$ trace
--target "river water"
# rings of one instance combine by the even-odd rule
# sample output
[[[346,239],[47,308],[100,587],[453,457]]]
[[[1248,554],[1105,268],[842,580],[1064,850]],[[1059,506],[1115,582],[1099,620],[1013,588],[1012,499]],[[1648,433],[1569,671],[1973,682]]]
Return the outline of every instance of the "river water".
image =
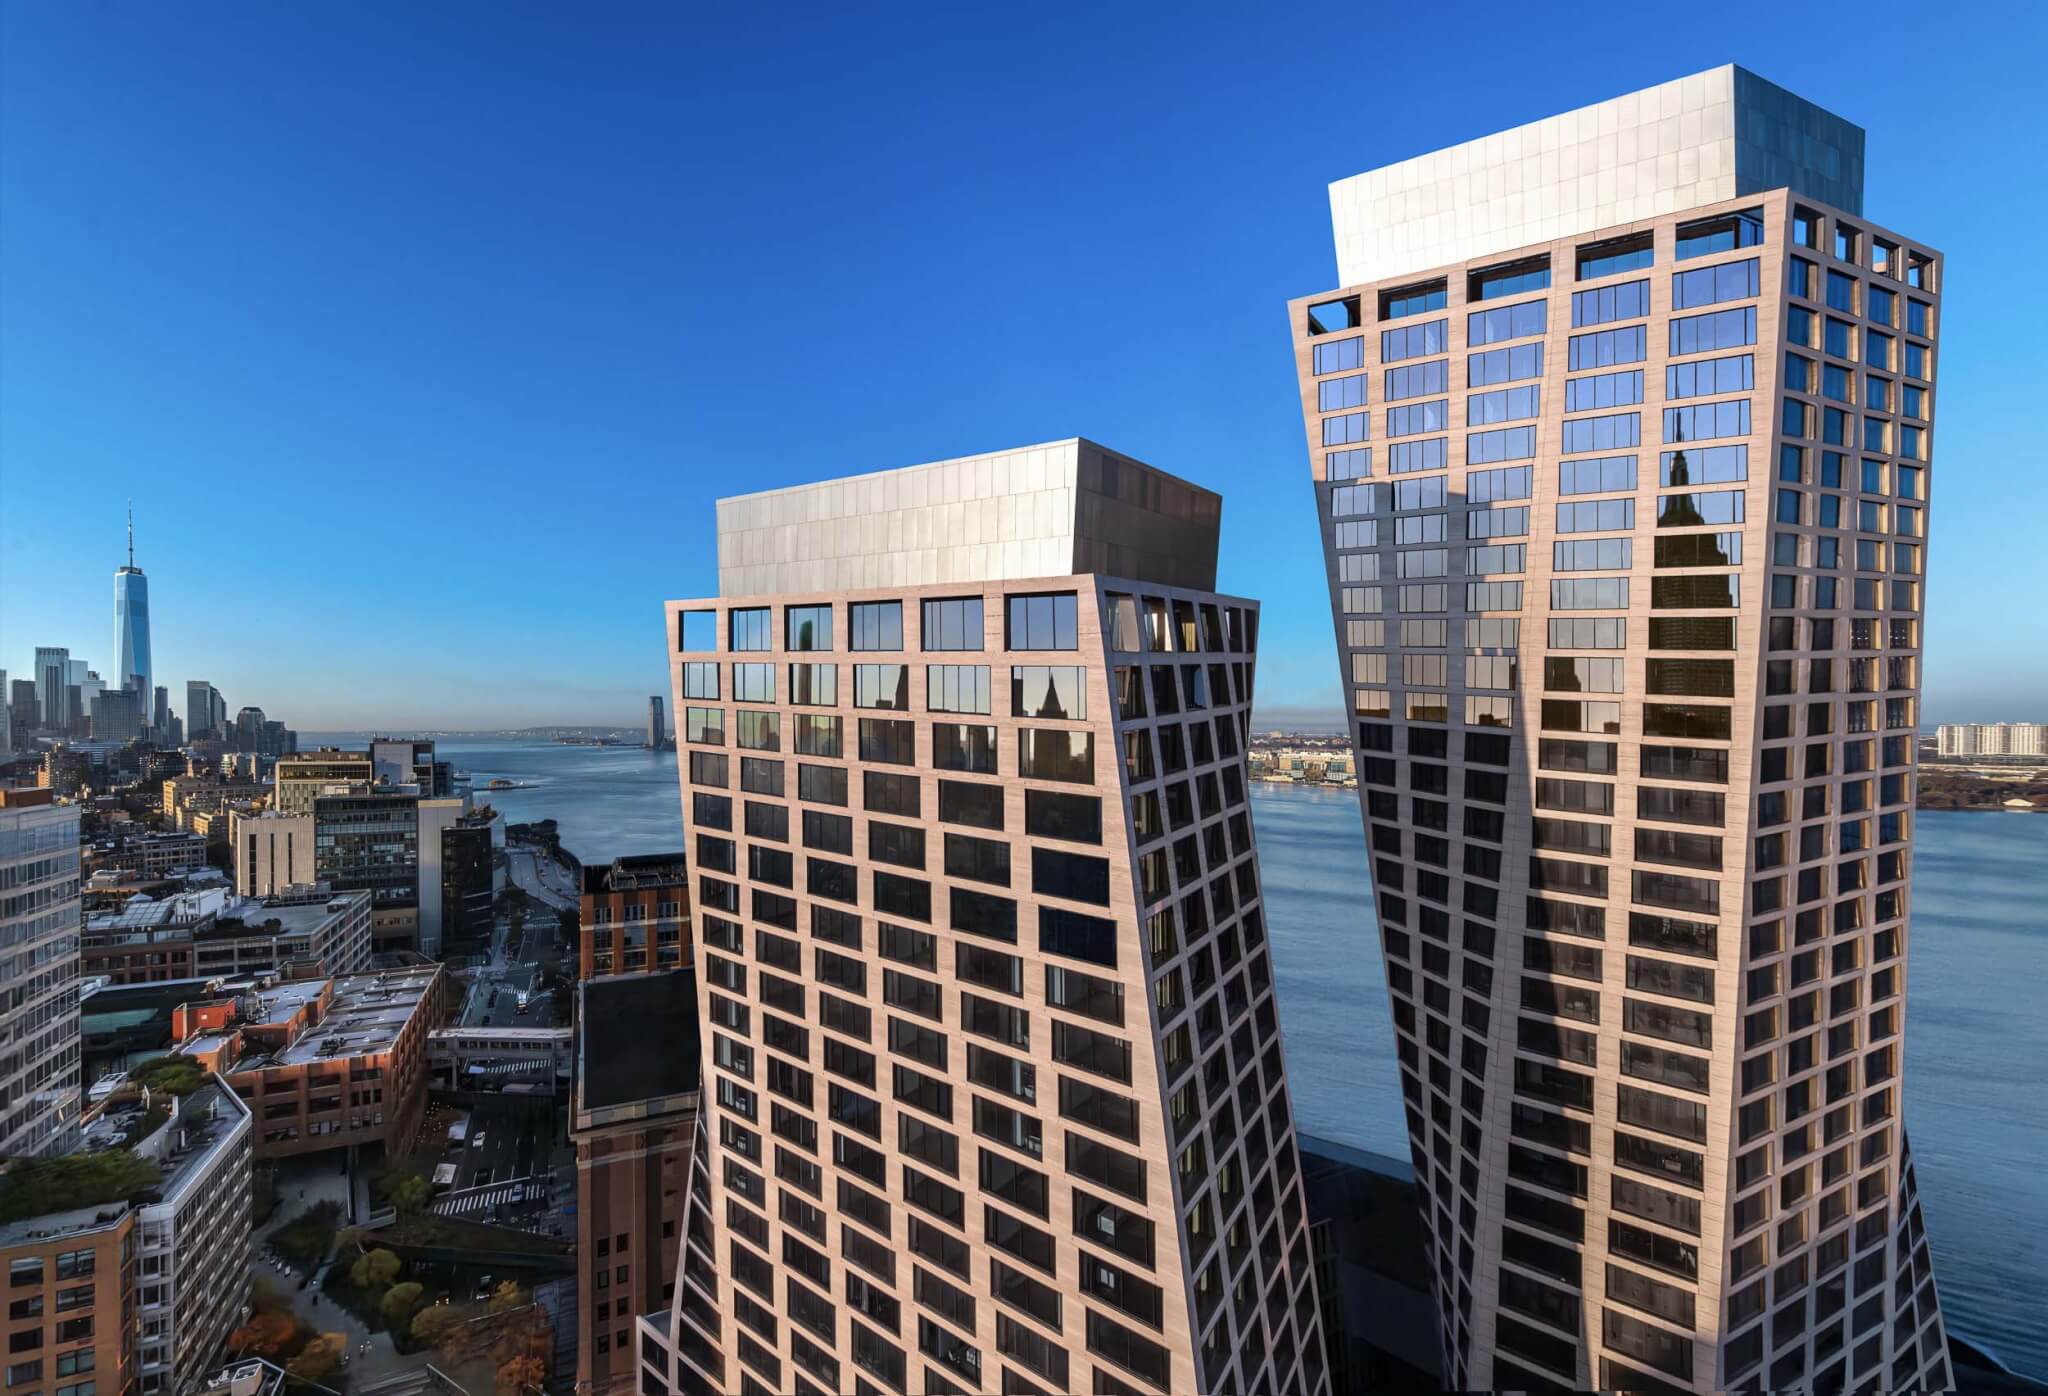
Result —
[[[2048,1379],[2048,1322],[2041,1297],[2048,1256],[2048,1099],[2040,1083],[2048,1060],[2048,894],[2048,817],[1925,811],[1920,816],[1910,960],[1905,1110],[1944,1304],[1951,1325],[2025,1373]],[[1255,784],[1253,804],[1296,1114],[1304,1131],[1406,1158],[1389,1015],[1369,893],[1359,811],[1355,793]],[[492,738],[441,740],[440,755],[473,775],[477,789],[513,822],[555,817],[565,846],[587,862],[681,846],[675,754]],[[487,794],[480,787],[497,776],[530,784],[531,789]]]

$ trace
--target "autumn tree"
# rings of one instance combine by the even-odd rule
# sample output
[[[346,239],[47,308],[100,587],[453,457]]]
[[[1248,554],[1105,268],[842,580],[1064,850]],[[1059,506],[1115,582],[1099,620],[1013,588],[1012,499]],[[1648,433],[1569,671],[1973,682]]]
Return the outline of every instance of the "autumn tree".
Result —
[[[454,1328],[463,1321],[454,1306],[444,1303],[428,1307],[412,1317],[410,1330],[413,1338],[423,1344],[438,1343]]]
[[[289,1345],[297,1332],[298,1326],[290,1311],[274,1308],[258,1307],[243,1325],[230,1334],[229,1345],[236,1354],[251,1354],[268,1358],[275,1358]]]
[[[528,1297],[515,1281],[508,1280],[500,1283],[496,1288],[489,1301],[489,1312],[500,1313],[525,1305],[528,1301]]]
[[[339,1366],[347,1344],[347,1337],[341,1333],[324,1333],[310,1341],[286,1366],[287,1374],[299,1380],[318,1382],[332,1373]]]
[[[498,1367],[496,1374],[497,1391],[505,1396],[516,1396],[531,1389],[538,1389],[546,1377],[546,1363],[537,1355],[521,1355],[513,1357]]]

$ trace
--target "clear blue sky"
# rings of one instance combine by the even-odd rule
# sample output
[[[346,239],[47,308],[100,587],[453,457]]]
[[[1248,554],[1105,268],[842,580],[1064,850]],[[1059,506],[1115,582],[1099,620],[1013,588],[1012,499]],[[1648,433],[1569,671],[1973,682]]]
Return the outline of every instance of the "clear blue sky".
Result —
[[[1928,594],[1927,717],[2048,719],[2048,592],[2037,565],[2048,498],[2038,441],[2019,430],[2048,368],[2040,6],[1955,6],[1849,27],[1793,22],[1783,4],[1692,10],[1587,3],[1558,25],[1539,7],[1259,6],[812,7],[479,3],[281,5],[0,0],[0,666],[25,676],[35,644],[65,644],[109,673],[123,502],[132,495],[153,598],[158,682],[198,677],[303,729],[640,720],[646,694],[666,691],[660,601],[715,590],[710,502],[718,495],[1084,433],[1225,494],[1224,585],[1267,602],[1260,695],[1267,708],[1336,708],[1338,692],[1283,303],[1335,283],[1325,184],[1354,172],[1732,59],[1868,128],[1868,211],[1950,255]]]

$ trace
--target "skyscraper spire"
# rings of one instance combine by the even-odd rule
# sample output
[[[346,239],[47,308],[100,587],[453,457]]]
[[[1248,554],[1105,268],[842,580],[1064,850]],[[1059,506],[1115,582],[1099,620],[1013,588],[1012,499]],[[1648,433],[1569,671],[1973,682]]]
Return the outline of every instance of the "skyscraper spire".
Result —
[[[134,565],[133,550],[133,522],[132,499],[128,501],[127,523],[128,545],[128,566],[132,569]]]

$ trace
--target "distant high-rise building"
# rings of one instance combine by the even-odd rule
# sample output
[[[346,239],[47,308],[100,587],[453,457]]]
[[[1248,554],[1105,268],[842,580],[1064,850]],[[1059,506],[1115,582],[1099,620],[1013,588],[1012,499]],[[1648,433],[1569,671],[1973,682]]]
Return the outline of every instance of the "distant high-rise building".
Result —
[[[51,789],[0,788],[0,883],[9,893],[0,903],[0,1041],[7,1045],[0,1057],[0,1157],[65,1152],[75,1143],[81,1105],[80,1024],[78,1003],[79,939],[82,922],[79,807],[53,804]]]
[[[649,696],[649,703],[646,745],[649,749],[659,750],[665,745],[666,735],[666,727],[663,710],[663,700],[659,695]]]
[[[71,719],[74,725],[82,718],[90,718],[94,699],[108,686],[98,671],[90,667],[88,661],[72,658],[68,663],[69,685],[77,691],[77,698],[71,709]]]
[[[373,777],[376,782],[394,785],[417,784],[422,795],[446,794],[445,790],[436,791],[435,745],[431,740],[374,738],[369,746]]]
[[[229,843],[236,891],[243,896],[272,896],[315,885],[314,835],[315,823],[311,810],[290,814],[273,809],[250,815],[231,811]]]
[[[139,688],[146,706],[154,685],[152,662],[147,578],[134,562],[132,507],[128,522],[128,562],[115,573],[116,664],[113,679],[114,687]]]
[[[1924,558],[1942,269],[1939,253],[1864,216],[1864,131],[1739,68],[1726,66],[1337,182],[1329,189],[1342,288],[1294,302],[1290,314],[1398,1052],[1401,1088],[1450,1389],[1941,1390],[1952,1379],[1901,1106]]]
[[[1995,724],[1942,724],[1937,729],[1937,753],[1942,756],[2018,756],[2037,757],[2048,755],[2048,725],[2037,723],[1999,723]]]
[[[168,687],[158,684],[153,690],[150,718],[150,724],[160,743],[166,742],[170,730],[172,714]]]
[[[201,680],[189,680],[186,686],[186,736],[188,741],[197,741],[208,738],[223,739],[228,735],[225,730],[225,699],[209,682]]]
[[[267,718],[260,707],[246,706],[238,711],[233,726],[234,750],[253,753],[262,751],[263,746],[263,729]]]
[[[40,721],[36,685],[33,679],[11,679],[9,683],[9,699],[8,712],[13,734],[13,746],[17,751],[26,749],[29,734],[35,731]]]
[[[366,793],[373,781],[373,768],[370,752],[322,747],[315,751],[282,758],[277,762],[273,775],[275,791],[272,803],[275,809],[286,814],[311,813],[315,797],[331,790],[342,791],[356,789]]]
[[[14,752],[13,721],[11,694],[5,669],[0,669],[0,757],[10,757]]]
[[[105,689],[94,697],[92,711],[92,735],[95,740],[133,741],[142,735],[143,723],[138,694],[133,689]]]
[[[35,725],[39,728],[61,732],[68,729],[73,713],[69,705],[68,691],[71,684],[69,651],[62,647],[37,647],[35,651],[34,678],[36,697]]]
[[[718,502],[720,596],[667,605],[705,1047],[702,1117],[672,1314],[640,1321],[641,1391],[1285,1392],[1316,1396],[1329,1388],[1244,767],[1256,654],[1257,603],[1214,592],[1220,498],[1088,441],[1068,441]]]
[[[441,958],[445,927],[444,904],[446,860],[449,849],[446,836],[459,826],[470,810],[467,796],[421,796],[417,800],[417,833],[418,863],[415,873],[417,888],[417,950],[433,959]]]
[[[490,809],[472,809],[443,831],[440,876],[441,953],[444,957],[487,950],[494,930],[494,904],[501,874],[494,853],[503,832],[503,822]]]

